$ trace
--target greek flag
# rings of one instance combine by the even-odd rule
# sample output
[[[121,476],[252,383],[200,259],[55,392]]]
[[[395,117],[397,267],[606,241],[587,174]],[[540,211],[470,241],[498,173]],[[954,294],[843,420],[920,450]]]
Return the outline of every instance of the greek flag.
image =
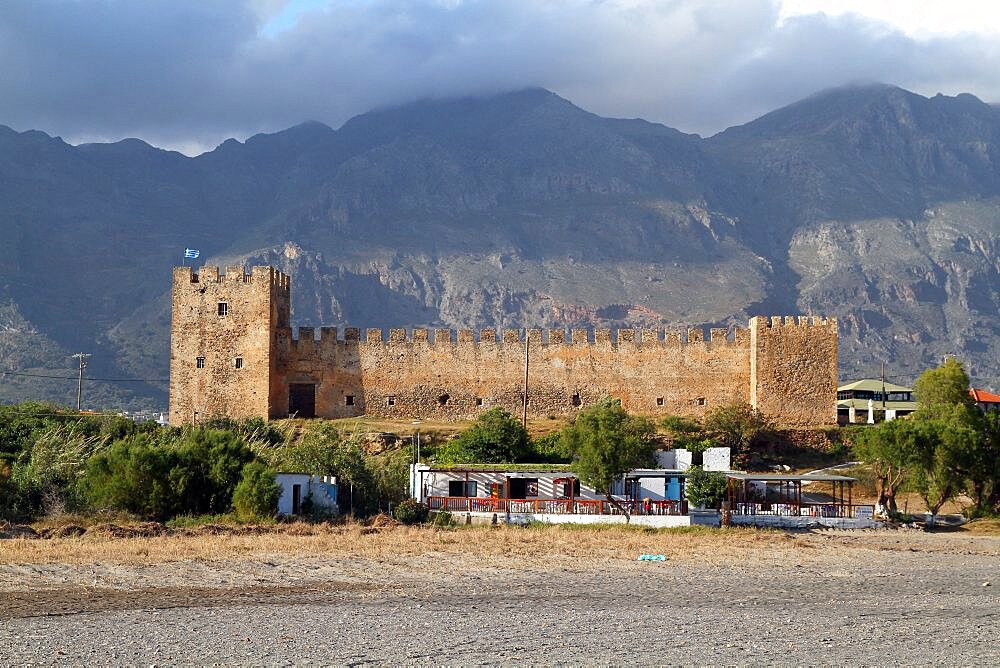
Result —
[[[194,249],[186,248],[184,252],[184,257],[186,258],[195,259],[199,257],[201,251]]]

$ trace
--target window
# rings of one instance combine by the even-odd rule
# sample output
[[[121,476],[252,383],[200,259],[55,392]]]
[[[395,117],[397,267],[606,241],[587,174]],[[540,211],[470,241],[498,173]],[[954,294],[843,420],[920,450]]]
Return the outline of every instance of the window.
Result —
[[[453,481],[449,481],[449,497],[477,497],[477,481],[451,480]]]
[[[706,400],[704,397],[700,397],[696,399],[696,401],[697,405],[702,406],[706,405]]]
[[[446,406],[450,398],[448,394],[443,394],[438,397],[437,401],[439,405],[440,406]]]
[[[478,396],[475,401],[477,407],[479,407],[483,406],[484,402],[482,398],[478,398]]]
[[[217,311],[219,316],[228,316],[228,302],[219,302],[217,306]]]
[[[557,488],[560,493],[560,498],[569,498],[571,495],[575,497],[580,495],[580,483],[579,479],[573,479],[569,480],[563,479],[559,479]]]
[[[196,360],[196,368],[200,369],[205,368],[205,357],[197,357]]]
[[[355,404],[355,396],[353,395],[346,395],[345,398],[345,405],[348,406],[354,406]]]
[[[571,400],[571,404],[574,406],[580,406],[582,402],[581,403],[581,398],[579,394],[577,393],[572,395]]]
[[[244,365],[244,361],[242,357],[239,357],[235,358],[235,368],[238,369],[242,369]]]
[[[664,404],[664,398],[662,397],[657,397],[656,400],[656,405],[659,406],[663,406]]]
[[[386,402],[388,407],[389,406],[394,406],[396,402],[396,400],[394,396],[388,396]]]

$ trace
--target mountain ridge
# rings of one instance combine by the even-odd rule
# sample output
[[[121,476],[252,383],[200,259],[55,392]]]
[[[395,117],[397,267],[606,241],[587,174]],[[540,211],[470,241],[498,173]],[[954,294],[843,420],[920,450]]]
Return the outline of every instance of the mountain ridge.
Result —
[[[706,139],[641,119],[600,118],[541,88],[489,97],[426,101],[359,115],[337,129],[309,120],[280,132],[227,141],[193,158],[134,139],[75,147],[38,131],[0,130],[0,222],[6,242],[0,250],[0,298],[12,321],[27,323],[45,342],[0,329],[0,370],[63,369],[68,360],[38,359],[39,346],[51,356],[92,350],[95,375],[166,378],[169,270],[185,246],[201,248],[206,263],[270,263],[293,275],[293,324],[383,326],[648,326],[743,323],[750,314],[819,313],[841,317],[843,375],[856,377],[887,358],[896,373],[910,378],[945,352],[962,354],[978,383],[995,388],[1000,384],[1000,261],[1000,170],[1000,111],[970,95],[923,97],[890,85],[828,90]],[[93,388],[102,405],[165,405],[163,384]],[[32,397],[65,400],[71,391],[11,382],[0,378],[0,402]]]

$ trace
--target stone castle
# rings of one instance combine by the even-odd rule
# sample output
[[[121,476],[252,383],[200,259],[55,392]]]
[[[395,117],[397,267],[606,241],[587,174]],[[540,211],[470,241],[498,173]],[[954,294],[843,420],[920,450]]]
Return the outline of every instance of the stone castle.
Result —
[[[526,385],[530,417],[569,416],[607,395],[619,399],[627,411],[653,416],[675,414],[698,417],[721,405],[745,401],[784,426],[816,426],[836,423],[837,325],[834,318],[753,317],[746,328],[693,329],[684,333],[656,330],[563,329],[481,330],[478,338],[472,330],[390,329],[386,339],[381,329],[344,328],[342,339],[334,327],[302,327],[294,334],[290,324],[290,277],[268,266],[254,267],[249,275],[238,265],[221,274],[217,267],[176,267],[173,272],[170,379],[170,424],[177,425],[219,416],[277,418],[289,416],[335,418],[366,415],[388,418],[469,419],[496,405],[520,415]]]

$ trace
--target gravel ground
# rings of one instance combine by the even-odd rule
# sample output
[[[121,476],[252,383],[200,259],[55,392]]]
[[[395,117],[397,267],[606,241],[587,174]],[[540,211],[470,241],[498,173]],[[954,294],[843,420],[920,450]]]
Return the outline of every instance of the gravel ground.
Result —
[[[125,567],[110,565],[0,565],[0,664],[437,664],[663,664],[907,664],[1000,665],[1000,581],[1000,538],[984,537],[893,536],[843,533],[804,536],[781,562],[727,556],[711,563],[680,558],[657,563],[609,559],[529,566],[522,559],[500,567],[453,555],[424,555],[405,560],[372,560],[288,554]]]

